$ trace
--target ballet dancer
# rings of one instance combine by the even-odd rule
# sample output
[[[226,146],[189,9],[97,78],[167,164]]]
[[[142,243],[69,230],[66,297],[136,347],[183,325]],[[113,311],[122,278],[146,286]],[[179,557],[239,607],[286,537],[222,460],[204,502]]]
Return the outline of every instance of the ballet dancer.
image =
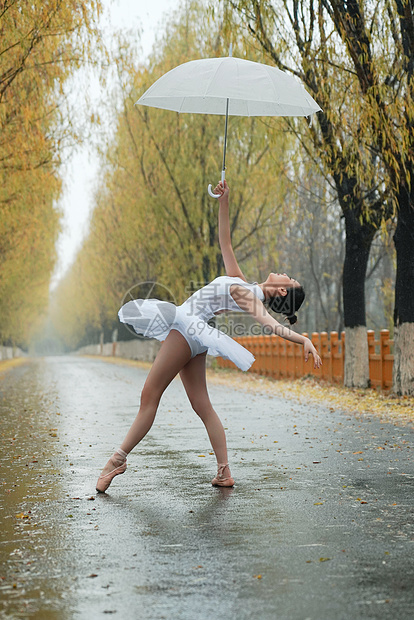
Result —
[[[271,273],[263,283],[248,283],[238,264],[232,249],[229,220],[229,187],[225,180],[219,183],[214,191],[219,194],[219,241],[227,276],[219,277],[193,294],[180,306],[153,299],[128,301],[119,311],[119,321],[131,325],[137,333],[160,340],[162,344],[145,382],[141,395],[139,411],[123,442],[110,458],[99,477],[96,487],[98,492],[105,492],[115,476],[125,473],[127,456],[145,436],[152,426],[162,394],[175,376],[179,373],[191,405],[205,425],[218,465],[218,471],[212,482],[213,486],[230,487],[234,485],[228,462],[225,432],[222,424],[210,401],[206,384],[206,353],[232,360],[241,369],[246,371],[254,361],[254,356],[241,345],[224,333],[208,324],[212,317],[223,312],[236,311],[247,312],[264,327],[265,333],[277,335],[289,341],[303,345],[305,361],[312,355],[315,369],[321,367],[321,359],[309,338],[293,331],[273,318],[265,308],[270,308],[278,313],[282,313],[291,325],[297,321],[296,312],[304,301],[305,292],[298,282],[284,273]]]

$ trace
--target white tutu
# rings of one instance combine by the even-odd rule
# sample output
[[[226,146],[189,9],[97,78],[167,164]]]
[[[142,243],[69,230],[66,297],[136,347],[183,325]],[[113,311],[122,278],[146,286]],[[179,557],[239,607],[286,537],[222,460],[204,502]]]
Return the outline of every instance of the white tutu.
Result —
[[[248,370],[255,360],[254,356],[246,349],[230,337],[219,330],[211,326],[199,316],[189,313],[189,307],[184,305],[177,307],[173,304],[155,299],[138,299],[127,302],[119,311],[118,315],[121,322],[131,325],[137,334],[163,341],[172,329],[178,330],[186,339],[192,352],[192,356],[205,351],[211,356],[220,356],[231,361],[244,371]]]

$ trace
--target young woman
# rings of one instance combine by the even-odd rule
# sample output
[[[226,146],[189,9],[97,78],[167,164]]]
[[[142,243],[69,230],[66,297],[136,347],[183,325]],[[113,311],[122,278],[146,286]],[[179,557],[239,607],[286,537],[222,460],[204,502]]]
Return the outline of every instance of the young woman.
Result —
[[[164,341],[142,389],[139,412],[120,447],[109,460],[97,482],[96,490],[104,493],[115,476],[125,472],[127,455],[147,434],[153,423],[161,396],[174,377],[179,373],[192,407],[204,423],[218,463],[218,473],[212,481],[212,485],[227,487],[234,486],[228,463],[225,433],[222,424],[209,399],[206,384],[206,354],[219,355],[234,362],[241,370],[247,370],[254,361],[254,356],[233,339],[209,325],[207,321],[221,312],[236,311],[248,312],[253,318],[264,326],[266,333],[273,333],[290,341],[303,345],[305,360],[312,354],[315,368],[320,368],[321,360],[315,348],[309,339],[280,324],[266,310],[265,305],[285,315],[290,324],[296,323],[295,313],[303,302],[304,292],[299,283],[285,274],[271,273],[263,284],[249,284],[239,267],[232,249],[229,222],[229,188],[225,180],[215,188],[215,193],[219,193],[219,240],[227,276],[219,277],[195,293],[179,307],[157,300],[134,300],[125,304],[119,312],[120,320],[133,326],[137,333]]]

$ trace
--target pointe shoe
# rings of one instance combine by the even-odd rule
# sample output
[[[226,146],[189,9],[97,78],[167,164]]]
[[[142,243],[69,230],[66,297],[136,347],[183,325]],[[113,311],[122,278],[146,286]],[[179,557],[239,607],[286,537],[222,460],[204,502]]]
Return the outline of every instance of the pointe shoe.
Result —
[[[228,467],[228,463],[224,464],[219,464],[218,467],[218,472],[216,476],[211,482],[213,486],[227,487],[231,487],[234,486],[234,479],[231,477],[224,477],[223,473],[226,467]]]
[[[109,460],[114,467],[111,471],[106,474],[99,476],[96,486],[96,490],[100,493],[104,493],[110,485],[114,477],[125,472],[127,467],[126,457],[120,456],[125,460],[119,465],[116,463],[120,462],[115,460],[115,454]]]

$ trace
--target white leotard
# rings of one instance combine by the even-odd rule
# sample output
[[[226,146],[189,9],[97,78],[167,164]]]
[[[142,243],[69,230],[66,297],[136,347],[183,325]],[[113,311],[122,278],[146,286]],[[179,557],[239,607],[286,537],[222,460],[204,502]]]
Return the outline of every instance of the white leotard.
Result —
[[[127,302],[120,310],[118,314],[120,321],[131,325],[138,334],[163,341],[168,335],[172,329],[179,331],[184,337],[189,345],[192,357],[206,352],[214,356],[221,356],[232,361],[243,370],[247,370],[255,360],[250,352],[223,332],[209,325],[207,321],[219,313],[233,311],[244,312],[235,301],[231,294],[231,286],[237,284],[251,291],[263,302],[265,296],[257,283],[250,284],[238,277],[220,276],[207,285],[197,291],[178,307],[171,303],[155,299],[138,299]]]
[[[221,276],[216,278],[210,283],[197,291],[186,300],[180,307],[189,310],[192,315],[197,316],[207,321],[219,313],[232,311],[245,312],[238,305],[233,298],[231,294],[231,286],[237,284],[251,291],[263,302],[264,296],[263,292],[257,283],[250,284],[238,277]]]

